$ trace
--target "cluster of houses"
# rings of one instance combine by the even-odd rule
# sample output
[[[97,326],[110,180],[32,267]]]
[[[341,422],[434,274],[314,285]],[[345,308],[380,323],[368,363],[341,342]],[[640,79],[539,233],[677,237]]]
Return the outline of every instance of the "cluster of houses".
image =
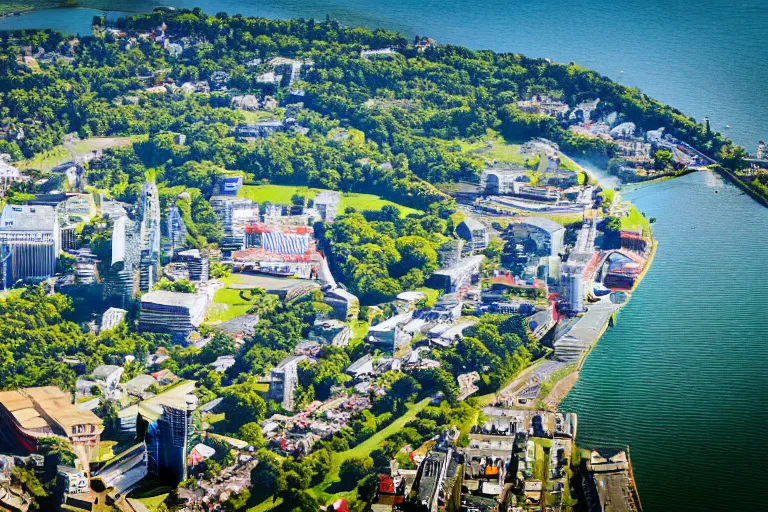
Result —
[[[530,99],[518,101],[518,108],[524,112],[537,114],[555,118],[571,131],[585,137],[601,139],[608,143],[615,145],[618,151],[617,160],[611,167],[611,171],[626,181],[638,181],[654,178],[669,172],[665,165],[658,165],[656,153],[663,150],[671,154],[672,164],[676,169],[705,166],[715,162],[689,145],[664,132],[664,126],[656,130],[640,131],[633,122],[623,121],[617,112],[605,112],[600,107],[600,98],[582,102],[573,107],[560,100],[541,95],[533,95]],[[705,118],[704,123],[707,127],[709,122]]]
[[[539,411],[506,409],[486,406],[482,411],[482,421],[471,428],[467,435],[469,441],[458,447],[459,432],[454,426],[425,444],[431,448],[411,451],[411,459],[418,465],[416,470],[406,470],[393,463],[390,474],[379,474],[379,488],[372,510],[378,512],[399,511],[399,506],[407,500],[415,501],[431,512],[446,510],[463,510],[477,512],[491,512],[556,509],[563,504],[564,493],[570,484],[568,469],[571,463],[577,425],[577,415]]]

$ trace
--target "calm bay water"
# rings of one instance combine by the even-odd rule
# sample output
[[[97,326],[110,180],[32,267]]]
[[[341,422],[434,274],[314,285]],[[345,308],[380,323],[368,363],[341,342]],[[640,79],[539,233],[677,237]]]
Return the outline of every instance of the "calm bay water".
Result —
[[[587,360],[580,380],[562,406],[580,414],[579,441],[586,448],[621,448],[629,445],[641,495],[646,511],[720,510],[732,501],[740,511],[764,509],[761,490],[768,486],[768,445],[761,432],[768,407],[768,284],[763,263],[768,249],[768,211],[711,173],[700,173],[640,188],[625,195],[650,217],[658,218],[653,228],[660,243],[654,264],[627,307],[620,312],[617,326],[609,330]],[[89,33],[92,15],[107,11],[146,11],[160,4],[274,18],[330,16],[351,25],[388,28],[409,35],[427,35],[443,42],[576,62],[643,91],[697,119],[709,116],[715,130],[726,130],[731,138],[753,152],[758,140],[768,138],[768,2],[762,0],[699,0],[558,1],[554,0],[486,0],[473,7],[460,0],[392,0],[384,3],[371,0],[244,0],[82,1],[83,9],[54,9],[0,20],[0,28],[54,28],[74,33]]]
[[[562,404],[562,409],[579,413],[578,443],[585,448],[619,448],[629,445],[641,498],[646,511],[722,510],[724,493],[717,491],[721,479],[743,480],[758,488],[767,488],[768,446],[762,432],[768,404],[768,287],[762,263],[768,250],[768,210],[712,173],[697,173],[678,179],[645,186],[624,195],[650,217],[658,218],[653,229],[659,243],[654,263],[628,305],[619,312],[617,326],[608,330],[591,353],[573,390]],[[739,494],[739,510],[764,510],[764,499],[748,492]]]

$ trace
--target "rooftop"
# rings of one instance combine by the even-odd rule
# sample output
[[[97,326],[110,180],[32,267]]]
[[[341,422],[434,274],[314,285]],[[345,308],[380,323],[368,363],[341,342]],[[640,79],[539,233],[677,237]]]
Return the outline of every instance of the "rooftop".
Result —
[[[486,229],[484,224],[477,220],[471,217],[467,217],[460,223],[466,225],[469,229],[473,231],[478,230],[482,230]]]
[[[551,234],[552,233],[565,229],[562,225],[548,218],[544,217],[527,217],[520,220],[519,224],[524,224],[533,226],[543,230]]]
[[[10,391],[0,392],[0,404],[10,411],[23,429],[37,429],[49,426],[48,421],[37,411],[42,411],[65,432],[70,433],[72,426],[86,424],[101,425],[101,419],[91,412],[77,409],[72,403],[70,394],[54,386],[28,388]]]
[[[37,231],[52,230],[56,221],[56,216],[54,208],[50,206],[32,205],[15,205],[7,204],[0,215],[0,231]]]
[[[206,299],[198,294],[174,292],[162,290],[156,290],[145,294],[141,298],[142,305],[145,303],[149,303],[170,306],[176,306],[190,309],[195,307],[199,301]]]

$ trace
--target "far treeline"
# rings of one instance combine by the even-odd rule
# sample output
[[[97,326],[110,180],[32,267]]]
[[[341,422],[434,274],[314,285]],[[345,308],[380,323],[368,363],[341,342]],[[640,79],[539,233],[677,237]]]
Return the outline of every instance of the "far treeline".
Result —
[[[161,179],[180,182],[172,171],[189,161],[209,161],[220,167],[242,170],[253,180],[377,193],[397,202],[422,209],[446,197],[429,184],[476,177],[479,164],[472,156],[458,152],[451,140],[483,136],[489,128],[500,131],[509,141],[541,136],[557,141],[566,152],[607,158],[617,153],[614,145],[567,131],[553,118],[520,112],[515,101],[540,93],[572,104],[599,96],[601,112],[615,111],[644,130],[661,128],[711,156],[721,156],[726,167],[736,168],[744,154],[720,134],[709,132],[692,119],[640,92],[573,64],[556,64],[540,59],[441,45],[420,52],[397,32],[345,27],[332,20],[270,20],[223,15],[207,16],[198,9],[191,11],[158,11],[119,20],[116,26],[131,31],[150,31],[165,22],[168,34],[199,42],[175,58],[152,41],[141,40],[126,50],[125,41],[107,35],[80,38],[75,49],[64,35],[50,31],[17,31],[0,34],[0,102],[4,126],[24,130],[24,138],[0,141],[0,150],[18,158],[48,151],[72,131],[84,137],[150,134],[150,142],[138,155],[144,167],[165,166]],[[242,115],[228,108],[230,95],[217,92],[165,98],[144,95],[138,103],[115,100],[172,77],[177,83],[208,79],[215,70],[229,73],[229,90],[257,91],[283,98],[286,89],[257,81],[259,69],[245,64],[256,57],[266,59],[276,56],[309,58],[315,65],[306,77],[304,105],[325,116],[306,114],[300,121],[310,128],[310,135],[292,134],[259,141],[255,149],[229,136],[232,127],[244,121]],[[44,66],[38,73],[21,72],[17,57],[23,47],[73,51],[78,57],[71,65]],[[339,152],[338,144],[322,136],[339,123],[362,129],[368,140],[353,152]],[[134,161],[100,183],[119,192],[143,175]],[[370,62],[360,57],[361,49],[392,47],[400,53],[393,58]],[[187,145],[180,149],[156,137],[166,131],[187,135]],[[392,162],[394,169],[377,165]]]

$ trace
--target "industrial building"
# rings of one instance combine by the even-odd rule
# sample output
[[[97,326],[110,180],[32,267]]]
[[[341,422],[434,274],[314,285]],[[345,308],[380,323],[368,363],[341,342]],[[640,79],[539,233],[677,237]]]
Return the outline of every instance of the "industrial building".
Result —
[[[385,353],[394,354],[397,348],[406,344],[411,341],[411,336],[403,331],[401,327],[409,322],[413,316],[413,310],[396,315],[380,323],[370,327],[367,337],[368,342],[380,349]]]
[[[608,458],[604,457],[594,449],[590,454],[590,458],[586,463],[587,475],[585,479],[586,485],[584,489],[587,501],[587,510],[598,512],[639,512],[642,507],[632,471],[630,460],[626,452],[622,451]]]
[[[511,195],[515,194],[515,184],[528,183],[530,180],[526,174],[525,169],[518,167],[512,167],[508,168],[497,168],[485,169],[481,172],[480,181],[480,189],[482,193],[490,195]]]
[[[284,255],[302,255],[309,251],[313,243],[313,230],[308,227],[297,227],[291,228],[287,227],[282,229],[273,228],[264,224],[256,224],[245,227],[246,243],[246,248],[260,248],[272,253]]]
[[[7,204],[0,215],[0,280],[3,288],[8,288],[19,280],[39,280],[51,277],[55,274],[56,264],[61,248],[60,226],[54,208],[47,206],[23,206]]]
[[[156,290],[141,296],[141,307],[139,319],[139,330],[144,331],[169,333],[175,335],[185,336],[196,329],[204,321],[208,300],[206,296],[190,293],[182,293],[160,290]]]
[[[90,461],[97,453],[103,427],[101,419],[91,412],[78,409],[72,402],[70,394],[55,386],[46,387],[24,388],[16,390],[0,392],[0,436],[5,437],[8,444],[24,451],[33,453],[37,451],[37,443],[40,438],[54,436],[62,438],[72,444],[77,454],[81,454]]]

